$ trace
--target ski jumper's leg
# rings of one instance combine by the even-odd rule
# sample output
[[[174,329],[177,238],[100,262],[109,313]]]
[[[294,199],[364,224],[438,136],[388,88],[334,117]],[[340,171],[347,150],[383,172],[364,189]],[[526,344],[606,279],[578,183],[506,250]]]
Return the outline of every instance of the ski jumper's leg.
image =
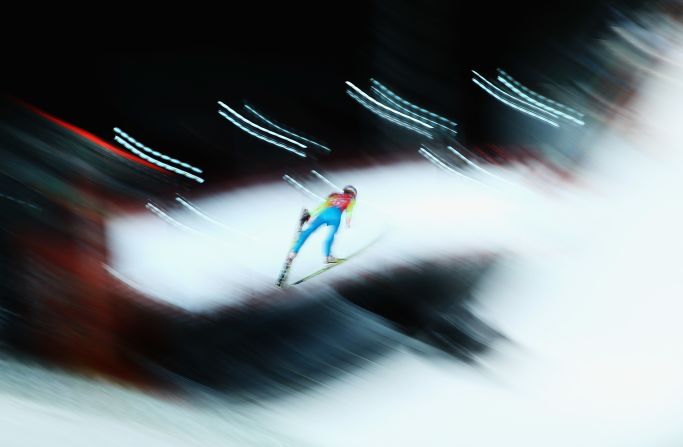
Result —
[[[326,222],[329,227],[329,232],[324,245],[324,255],[328,258],[331,254],[331,250],[334,239],[340,225],[342,211],[337,208],[330,208],[337,212],[329,212],[328,218]]]
[[[296,254],[298,253],[302,246],[311,234],[319,227],[326,222],[322,212],[308,227],[306,230],[302,231],[298,240],[292,248],[292,252]]]

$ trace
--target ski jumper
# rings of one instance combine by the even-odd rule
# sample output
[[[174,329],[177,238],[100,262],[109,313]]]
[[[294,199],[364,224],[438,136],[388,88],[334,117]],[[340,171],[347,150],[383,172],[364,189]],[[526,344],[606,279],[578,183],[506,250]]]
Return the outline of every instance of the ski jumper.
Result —
[[[324,224],[329,227],[329,232],[324,244],[324,255],[329,258],[332,245],[340,224],[342,213],[347,211],[347,220],[350,220],[353,209],[355,205],[355,200],[350,194],[337,193],[333,193],[311,214],[317,216],[306,230],[302,231],[298,240],[292,249],[293,254],[297,254],[302,246],[311,234]]]

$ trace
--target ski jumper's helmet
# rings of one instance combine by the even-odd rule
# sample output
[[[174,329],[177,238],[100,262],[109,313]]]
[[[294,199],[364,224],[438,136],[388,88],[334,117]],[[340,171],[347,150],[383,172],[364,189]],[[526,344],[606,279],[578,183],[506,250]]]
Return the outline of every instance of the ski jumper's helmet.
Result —
[[[346,194],[352,195],[354,199],[357,195],[357,191],[355,187],[351,185],[347,185],[343,188],[343,192]]]

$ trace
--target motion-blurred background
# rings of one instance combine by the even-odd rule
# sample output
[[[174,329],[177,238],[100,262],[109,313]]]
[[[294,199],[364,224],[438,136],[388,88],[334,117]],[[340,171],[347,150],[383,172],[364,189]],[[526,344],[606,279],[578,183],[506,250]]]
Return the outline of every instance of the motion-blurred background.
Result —
[[[211,9],[195,4],[144,10],[119,6],[97,10],[35,10],[16,15],[14,25],[4,30],[2,123],[0,129],[0,338],[5,356],[0,369],[2,445],[91,445],[95,436],[113,445],[678,445],[682,358],[676,344],[680,270],[677,266],[679,133],[681,86],[681,5],[676,2],[423,2],[377,1],[306,5],[226,4]],[[334,249],[349,261],[297,285],[274,287],[302,207],[313,208],[327,195],[347,183],[360,190],[352,229],[340,230]],[[292,268],[292,282],[320,269],[320,235],[312,238]]]

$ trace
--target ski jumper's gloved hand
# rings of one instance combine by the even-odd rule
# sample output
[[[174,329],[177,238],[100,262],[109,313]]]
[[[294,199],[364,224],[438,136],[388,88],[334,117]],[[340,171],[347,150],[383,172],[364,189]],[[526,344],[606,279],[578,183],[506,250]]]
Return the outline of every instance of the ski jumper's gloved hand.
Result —
[[[345,211],[346,211],[346,225],[349,230],[351,227],[351,221],[353,208],[355,207],[356,201],[355,199],[351,199],[351,200],[348,206]]]

